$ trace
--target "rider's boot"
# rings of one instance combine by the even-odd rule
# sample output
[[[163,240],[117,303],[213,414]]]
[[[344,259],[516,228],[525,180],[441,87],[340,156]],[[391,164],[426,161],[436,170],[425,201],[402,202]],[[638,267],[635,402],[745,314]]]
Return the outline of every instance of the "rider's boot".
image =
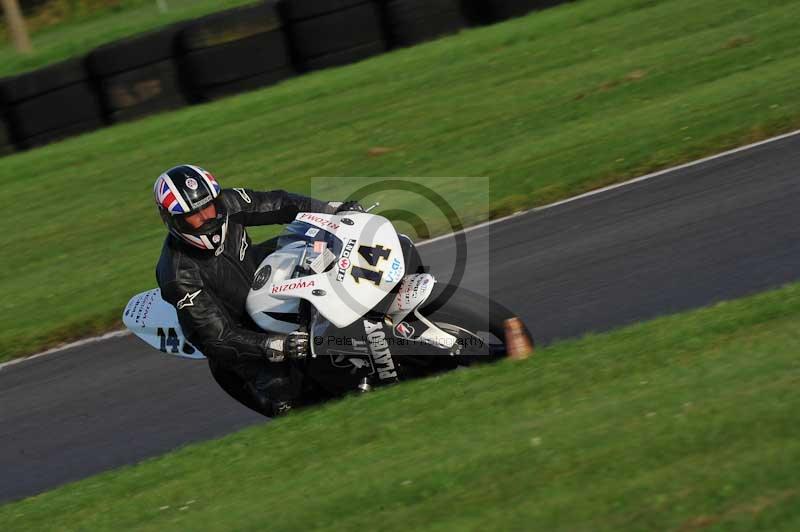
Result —
[[[271,363],[262,365],[249,371],[246,387],[258,404],[262,412],[269,417],[276,417],[287,413],[291,410],[293,401],[296,395],[296,387],[291,378],[289,368],[284,364]]]

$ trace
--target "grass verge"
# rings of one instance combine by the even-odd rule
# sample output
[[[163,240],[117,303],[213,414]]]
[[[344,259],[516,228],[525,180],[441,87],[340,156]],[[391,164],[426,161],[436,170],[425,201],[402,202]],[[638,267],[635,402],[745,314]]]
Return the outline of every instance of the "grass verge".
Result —
[[[699,4],[690,0],[595,0],[568,4],[499,25],[469,31],[422,46],[390,53],[356,65],[293,79],[272,88],[92,133],[49,147],[0,159],[4,196],[14,229],[3,235],[2,278],[0,282],[0,361],[119,324],[119,313],[131,295],[155,285],[153,270],[164,232],[152,203],[151,183],[162,170],[180,162],[196,162],[217,173],[224,185],[309,191],[309,176],[488,176],[492,181],[490,195],[452,179],[447,195],[467,224],[551,201],[800,126],[800,43],[795,36],[800,3],[791,1],[710,0]],[[397,205],[388,197],[383,205],[427,213],[419,204]],[[335,186],[325,199],[337,199]]]
[[[508,362],[411,383],[303,412],[214,441],[193,445],[138,465],[113,471],[19,502],[0,507],[0,520],[11,530],[361,530],[378,528],[385,530],[795,530],[800,520],[800,490],[797,480],[800,451],[800,427],[796,422],[800,380],[800,283],[779,290],[549,347],[523,363]]]
[[[31,39],[34,50],[32,54],[21,54],[15,51],[7,39],[0,41],[0,77],[16,74],[87,53],[98,46],[126,37],[167,26],[175,22],[199,17],[205,14],[255,2],[252,0],[167,0],[168,11],[160,12],[154,0],[130,0],[117,6],[82,14],[53,25],[32,32]],[[43,23],[47,20],[47,12],[36,18],[36,22]]]

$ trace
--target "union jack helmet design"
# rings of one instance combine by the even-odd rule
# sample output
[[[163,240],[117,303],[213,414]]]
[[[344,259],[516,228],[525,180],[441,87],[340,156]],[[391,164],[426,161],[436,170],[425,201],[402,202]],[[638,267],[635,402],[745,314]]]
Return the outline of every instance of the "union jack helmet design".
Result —
[[[186,164],[169,169],[158,177],[154,185],[154,197],[162,219],[171,233],[191,245],[206,250],[220,250],[224,244],[227,228],[228,217],[221,202],[215,201],[222,189],[211,173],[199,167]],[[197,229],[187,222],[186,218],[207,208],[213,204],[217,214],[212,218],[207,220]]]

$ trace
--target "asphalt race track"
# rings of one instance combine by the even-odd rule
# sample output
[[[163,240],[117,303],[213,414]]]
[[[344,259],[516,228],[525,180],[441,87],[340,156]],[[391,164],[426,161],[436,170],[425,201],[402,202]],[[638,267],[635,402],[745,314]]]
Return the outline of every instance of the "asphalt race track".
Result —
[[[800,134],[682,169],[469,231],[468,237],[469,262],[463,285],[490,295],[520,313],[540,343],[613,327],[768,289],[800,278]],[[35,494],[63,483],[166,452],[187,443],[216,437],[265,420],[237,404],[215,386],[204,363],[164,357],[129,335],[4,367],[0,374],[0,502]],[[435,273],[451,271],[447,263],[454,250],[452,237],[422,247],[421,252]]]

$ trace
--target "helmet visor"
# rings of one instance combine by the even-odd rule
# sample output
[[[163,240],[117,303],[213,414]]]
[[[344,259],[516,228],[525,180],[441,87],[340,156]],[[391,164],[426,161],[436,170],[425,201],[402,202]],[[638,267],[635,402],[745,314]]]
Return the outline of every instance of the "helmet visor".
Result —
[[[226,220],[226,214],[216,200],[204,209],[195,213],[184,215],[177,215],[173,216],[173,222],[174,226],[179,232],[196,236],[210,235],[220,231]],[[209,216],[209,211],[211,206],[215,207],[215,211],[214,216]]]

